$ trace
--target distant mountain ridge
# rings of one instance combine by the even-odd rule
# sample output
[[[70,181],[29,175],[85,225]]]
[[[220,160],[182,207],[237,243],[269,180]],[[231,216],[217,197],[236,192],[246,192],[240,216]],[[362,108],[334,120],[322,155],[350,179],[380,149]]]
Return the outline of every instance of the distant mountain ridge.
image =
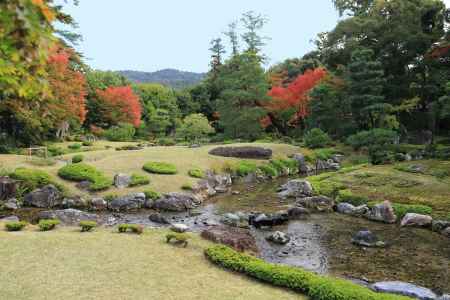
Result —
[[[207,75],[204,73],[199,73],[176,70],[177,69],[164,69],[155,72],[151,72],[135,71],[131,70],[117,71],[122,75],[131,81],[137,83],[159,83],[177,89],[179,89],[187,87],[192,86],[200,82]]]

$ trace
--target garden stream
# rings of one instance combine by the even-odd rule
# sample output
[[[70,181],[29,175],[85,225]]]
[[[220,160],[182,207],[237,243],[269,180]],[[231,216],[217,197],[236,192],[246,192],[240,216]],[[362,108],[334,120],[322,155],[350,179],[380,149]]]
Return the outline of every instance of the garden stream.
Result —
[[[450,244],[448,238],[426,229],[414,228],[401,228],[397,225],[390,225],[334,213],[314,214],[304,220],[290,221],[287,225],[275,227],[269,230],[251,228],[251,233],[255,238],[262,258],[270,262],[302,267],[315,272],[348,278],[360,283],[399,280],[430,288],[439,293],[450,291]],[[162,213],[165,217],[174,223],[184,223],[197,233],[208,226],[204,223],[218,224],[223,213],[250,212],[260,212],[269,213],[287,209],[292,200],[282,201],[276,195],[276,188],[287,179],[263,184],[253,185],[233,185],[234,194],[222,194],[209,200],[198,210],[188,213]],[[363,229],[369,229],[389,245],[385,248],[362,248],[352,244],[351,239],[354,234]],[[142,211],[135,213],[120,214],[120,222],[126,222],[158,227],[162,225],[151,222],[148,217],[151,211]],[[291,241],[285,245],[277,245],[266,241],[266,237],[275,231],[283,231],[291,237]],[[106,212],[102,217],[107,219],[118,215]]]

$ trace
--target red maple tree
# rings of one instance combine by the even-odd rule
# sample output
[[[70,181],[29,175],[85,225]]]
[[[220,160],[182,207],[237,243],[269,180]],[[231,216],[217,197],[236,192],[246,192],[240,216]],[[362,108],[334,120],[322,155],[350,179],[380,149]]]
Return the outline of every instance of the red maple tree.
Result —
[[[301,119],[305,118],[308,114],[309,92],[326,76],[327,72],[324,68],[318,68],[313,70],[307,70],[304,74],[300,75],[291,83],[287,87],[279,86],[273,86],[268,94],[273,100],[264,106],[270,112],[277,112],[290,109],[294,109],[296,111],[289,122],[294,123]],[[262,122],[263,126],[267,126],[272,123],[266,118]]]
[[[51,92],[51,102],[50,106],[53,114],[57,119],[63,120],[74,119],[78,121],[82,124],[86,117],[86,105],[87,85],[84,75],[80,72],[71,67],[70,60],[74,54],[72,50],[59,47],[55,47],[48,59],[48,80]]]
[[[139,127],[141,123],[141,114],[142,110],[139,98],[133,91],[130,86],[124,86],[120,87],[109,87],[104,90],[96,90],[98,100],[102,103],[101,104],[103,117],[113,124],[116,124],[121,122],[133,124],[135,127]]]

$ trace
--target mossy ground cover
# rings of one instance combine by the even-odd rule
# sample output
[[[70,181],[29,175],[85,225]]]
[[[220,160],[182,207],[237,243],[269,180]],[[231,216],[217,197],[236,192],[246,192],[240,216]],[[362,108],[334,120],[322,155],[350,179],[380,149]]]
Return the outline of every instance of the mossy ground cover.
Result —
[[[142,235],[126,234],[118,234],[117,230],[100,228],[88,234],[81,233],[79,228],[58,228],[49,232],[41,232],[31,225],[21,232],[13,233],[4,231],[0,223],[0,264],[2,268],[0,275],[2,290],[0,298],[9,300],[28,299],[184,299],[210,299],[214,300],[243,299],[304,299],[300,294],[272,287],[218,268],[207,261],[202,251],[212,245],[192,234],[187,248],[175,247],[166,243],[166,230],[146,230]]]
[[[433,215],[437,217],[445,217],[450,211],[450,177],[433,176],[433,172],[443,173],[450,172],[450,161],[425,160],[421,161],[398,163],[393,165],[374,166],[366,165],[349,169],[345,169],[336,173],[329,173],[312,178],[312,182],[316,181],[318,186],[322,188],[329,188],[333,185],[349,189],[353,194],[361,196],[366,196],[370,202],[388,200],[392,202],[403,204],[414,204],[430,206],[433,210]],[[413,164],[423,166],[426,171],[424,174],[401,171],[406,167]]]
[[[204,170],[218,168],[227,162],[236,163],[241,159],[219,157],[210,155],[207,153],[218,145],[206,145],[200,148],[191,148],[179,146],[165,147],[162,146],[145,148],[139,151],[115,151],[115,147],[131,144],[129,143],[99,141],[94,144],[96,150],[83,153],[84,158],[83,162],[96,168],[109,178],[113,178],[116,173],[139,174],[145,174],[141,167],[149,161],[168,162],[176,165],[178,173],[174,175],[170,175],[170,180],[168,180],[168,175],[147,174],[150,178],[151,182],[148,187],[137,186],[119,190],[112,187],[107,191],[97,193],[100,195],[112,193],[116,193],[120,195],[136,192],[142,192],[143,189],[151,188],[158,192],[168,192],[180,190],[182,185],[186,183],[194,184],[199,180],[189,176],[188,171],[194,168],[200,168]],[[0,169],[14,170],[15,168],[22,167],[32,168],[44,170],[50,174],[55,181],[67,187],[69,192],[82,195],[86,192],[80,190],[75,187],[75,183],[61,179],[57,175],[58,170],[72,159],[73,154],[69,154],[58,157],[55,165],[49,166],[37,167],[29,163],[30,159],[25,156],[17,155],[0,155]],[[285,157],[300,151],[298,147],[285,144],[257,143],[249,144],[230,144],[229,146],[258,146],[273,149],[273,157]],[[63,148],[72,143],[57,144]],[[254,161],[260,165],[263,161]]]

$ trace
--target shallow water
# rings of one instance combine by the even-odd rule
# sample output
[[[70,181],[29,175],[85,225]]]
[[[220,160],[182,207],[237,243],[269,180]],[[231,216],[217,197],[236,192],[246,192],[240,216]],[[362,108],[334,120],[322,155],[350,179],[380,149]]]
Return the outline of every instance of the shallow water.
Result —
[[[372,282],[388,280],[401,280],[430,288],[438,293],[450,291],[450,239],[426,229],[414,228],[401,228],[397,225],[384,224],[334,213],[328,214],[316,214],[303,221],[291,221],[288,225],[266,230],[250,229],[256,240],[262,258],[270,262],[299,266],[318,273],[350,278]],[[207,227],[204,222],[212,224],[220,222],[220,215],[229,212],[273,212],[286,209],[292,201],[281,201],[276,196],[276,188],[287,180],[282,180],[255,186],[237,185],[233,187],[233,191],[240,191],[239,195],[224,194],[210,199],[198,210],[186,213],[165,213],[164,215],[173,222],[181,222],[187,224],[195,231],[199,231]],[[379,239],[388,243],[388,248],[360,248],[351,243],[351,236],[362,229],[369,229],[377,235]],[[149,221],[148,217],[151,211],[141,211],[136,213],[119,214],[121,222],[135,223],[153,227],[161,225]],[[286,232],[291,236],[291,242],[282,246],[267,242],[265,238],[275,230]],[[106,220],[116,214],[107,213],[101,216]]]

